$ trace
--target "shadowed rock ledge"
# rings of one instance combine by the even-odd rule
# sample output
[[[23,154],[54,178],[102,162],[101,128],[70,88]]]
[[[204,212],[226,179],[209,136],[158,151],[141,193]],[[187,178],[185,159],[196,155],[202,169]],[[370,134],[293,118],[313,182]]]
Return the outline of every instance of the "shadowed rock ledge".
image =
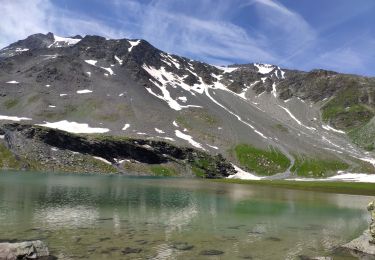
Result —
[[[9,151],[14,158],[19,169],[60,172],[69,172],[126,173],[130,170],[123,165],[138,165],[138,170],[147,172],[147,168],[151,167],[155,172],[163,174],[163,171],[175,173],[176,176],[181,175],[186,176],[186,173],[205,178],[223,178],[235,173],[235,169],[221,154],[213,155],[189,147],[178,147],[167,142],[105,135],[79,135],[48,128],[14,123],[3,125],[0,130],[4,136],[3,144]]]

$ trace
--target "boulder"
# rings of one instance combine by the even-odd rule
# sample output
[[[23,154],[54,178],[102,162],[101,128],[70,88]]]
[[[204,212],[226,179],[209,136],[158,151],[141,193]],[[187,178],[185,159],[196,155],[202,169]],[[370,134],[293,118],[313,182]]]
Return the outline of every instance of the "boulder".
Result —
[[[39,240],[34,241],[29,241],[14,243],[0,243],[0,259],[12,260],[21,259],[47,259],[49,255],[49,250],[45,243]]]
[[[371,240],[371,236],[368,230],[361,235],[361,236],[342,246],[342,248],[349,250],[352,254],[357,255],[367,255],[371,256],[375,259],[375,244],[370,243],[369,241]]]

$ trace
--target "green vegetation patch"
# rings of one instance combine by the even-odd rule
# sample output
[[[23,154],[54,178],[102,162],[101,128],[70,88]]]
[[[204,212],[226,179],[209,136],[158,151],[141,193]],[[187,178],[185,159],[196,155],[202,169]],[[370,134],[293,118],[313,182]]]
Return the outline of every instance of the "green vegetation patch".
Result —
[[[245,144],[241,144],[236,146],[234,150],[236,155],[236,157],[240,164],[248,170],[248,171],[253,172],[259,175],[270,176],[287,170],[290,165],[290,160],[282,153],[278,150],[271,147],[269,150],[264,150]]]
[[[325,122],[330,122],[335,127],[340,129],[349,130],[353,129],[353,128],[362,126],[368,122],[374,115],[373,111],[365,105],[359,104],[360,94],[357,88],[351,87],[353,88],[348,88],[338,93],[338,95],[323,106],[322,111],[322,117]]]
[[[5,169],[22,169],[21,164],[11,152],[10,150],[5,147],[5,145],[1,144],[0,145],[0,168]]]
[[[6,109],[10,109],[18,105],[19,103],[19,99],[9,99],[3,102],[3,103]]]
[[[204,178],[206,176],[206,172],[202,169],[198,167],[194,166],[192,166],[192,172],[193,172],[195,176],[202,178]]]
[[[214,172],[217,164],[208,157],[203,157],[201,158],[195,159],[193,163],[192,161],[192,170],[194,174],[198,177],[203,177],[203,178],[208,175],[209,172]]]
[[[290,171],[295,172],[298,176],[315,178],[318,177],[325,177],[340,170],[345,170],[349,168],[349,165],[343,162],[335,160],[330,160],[314,159],[308,158],[301,156],[297,156],[294,164]]]
[[[289,132],[288,128],[281,124],[277,124],[273,126],[275,127],[274,128],[281,132],[287,133],[288,132]]]
[[[166,177],[175,176],[177,175],[176,170],[171,168],[159,165],[154,165],[156,166],[151,166],[151,172],[156,176],[162,176]]]
[[[354,143],[363,148],[369,151],[373,151],[375,148],[375,118],[372,119],[372,120],[363,126],[352,130],[348,133],[348,135]]]
[[[37,161],[29,159],[23,158],[17,158],[4,144],[0,144],[0,169],[6,169],[19,170],[23,169],[34,170],[38,170],[42,167],[41,166]]]
[[[35,102],[39,100],[40,100],[41,96],[38,94],[37,94],[30,96],[27,100],[28,104],[30,104]]]

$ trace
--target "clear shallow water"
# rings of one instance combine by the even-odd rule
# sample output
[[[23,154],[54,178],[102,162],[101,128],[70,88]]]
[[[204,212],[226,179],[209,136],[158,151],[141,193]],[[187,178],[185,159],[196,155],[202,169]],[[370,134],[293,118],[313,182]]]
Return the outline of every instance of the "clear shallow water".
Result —
[[[261,259],[299,259],[300,255],[315,256],[334,255],[334,259],[354,259],[347,255],[333,253],[335,248],[359,235],[367,226],[369,218],[365,208],[371,197],[299,191],[247,185],[214,183],[199,180],[147,178],[134,178],[115,176],[51,175],[32,173],[0,173],[0,240],[18,239],[20,240],[41,239],[47,242],[52,253],[57,256],[63,256],[75,259]],[[208,250],[218,250],[224,252],[220,255],[212,256],[202,255]]]

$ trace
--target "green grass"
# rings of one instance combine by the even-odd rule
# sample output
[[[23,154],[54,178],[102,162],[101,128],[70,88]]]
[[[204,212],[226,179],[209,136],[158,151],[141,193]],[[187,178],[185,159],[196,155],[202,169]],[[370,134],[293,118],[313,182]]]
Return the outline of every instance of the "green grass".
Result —
[[[3,102],[3,103],[6,109],[10,109],[18,105],[19,104],[19,100],[17,99],[9,99]]]
[[[41,97],[39,94],[37,94],[30,96],[27,100],[28,104],[33,103],[39,100]]]
[[[288,128],[281,124],[278,124],[274,125],[274,128],[281,132],[286,132],[284,133],[289,132]]]
[[[280,172],[284,172],[290,165],[290,161],[284,154],[277,150],[271,147],[269,150],[264,150],[245,144],[241,144],[234,147],[235,154],[237,159],[242,166],[246,168],[247,171],[253,172],[259,175],[266,176],[270,176]]]
[[[359,146],[367,150],[368,151],[373,151],[375,148],[375,119],[374,119],[369,122],[363,126],[361,127],[356,128],[348,132],[348,135],[353,142]]]
[[[325,177],[330,174],[335,173],[339,170],[345,170],[349,168],[349,164],[335,160],[330,160],[314,159],[308,158],[301,156],[296,156],[295,162],[290,171],[295,173],[299,176],[316,178],[317,177]]]
[[[158,165],[154,165],[156,166],[151,166],[151,172],[156,176],[166,176],[164,177],[176,176],[177,174],[175,170],[171,168]]]
[[[29,160],[25,158],[16,158],[16,157],[4,144],[0,144],[0,169],[4,169],[21,170],[25,168],[29,170],[38,170],[42,167],[41,166],[37,161],[33,160]]]
[[[356,127],[362,126],[368,122],[374,115],[373,111],[365,105],[359,103],[359,98],[360,93],[356,87],[350,87],[338,93],[338,95],[322,107],[322,115],[323,121],[328,122],[332,122],[335,127],[346,130],[350,130]]]
[[[361,195],[371,195],[375,196],[375,185],[372,183],[363,183],[341,182],[325,182],[321,181],[307,182],[295,181],[273,180],[262,180],[258,181],[250,180],[228,179],[214,179],[215,182],[229,183],[244,184],[262,186],[268,186],[282,188],[299,190],[310,191],[326,192],[333,193],[352,194]]]
[[[206,175],[205,171],[202,169],[195,166],[192,166],[192,171],[195,175],[196,176],[202,178],[204,178]]]
[[[0,144],[0,168],[5,169],[22,169],[20,161],[18,161],[14,155],[10,152],[11,151],[4,146],[6,145]]]

